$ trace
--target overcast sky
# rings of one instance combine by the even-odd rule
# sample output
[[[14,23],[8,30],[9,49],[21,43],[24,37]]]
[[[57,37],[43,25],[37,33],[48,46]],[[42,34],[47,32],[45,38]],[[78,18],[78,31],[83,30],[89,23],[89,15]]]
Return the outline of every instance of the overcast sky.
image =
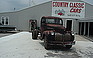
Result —
[[[42,3],[47,2],[45,1],[50,1],[48,0],[35,0],[31,1],[33,0],[0,0],[0,12],[9,12],[14,11],[14,9],[15,7],[15,10],[19,10],[24,8],[29,7],[29,1],[30,1],[30,6],[36,5]]]
[[[10,12],[14,11],[14,9],[15,7],[15,10],[19,10],[24,8],[29,7],[29,1],[30,1],[30,6],[36,5],[42,3],[49,1],[51,0],[35,0],[31,1],[33,0],[0,0],[0,13],[3,12]],[[93,0],[82,0],[92,4],[93,6]]]

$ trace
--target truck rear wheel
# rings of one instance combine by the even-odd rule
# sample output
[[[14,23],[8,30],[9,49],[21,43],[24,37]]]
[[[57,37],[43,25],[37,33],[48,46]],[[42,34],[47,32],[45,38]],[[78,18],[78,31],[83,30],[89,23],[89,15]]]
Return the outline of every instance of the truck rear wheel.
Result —
[[[37,31],[38,30],[34,30],[33,32],[32,30],[32,39],[37,39],[38,34]]]
[[[44,41],[44,45],[45,49],[49,50],[48,49],[50,48],[50,44],[49,46],[47,38],[45,35]]]

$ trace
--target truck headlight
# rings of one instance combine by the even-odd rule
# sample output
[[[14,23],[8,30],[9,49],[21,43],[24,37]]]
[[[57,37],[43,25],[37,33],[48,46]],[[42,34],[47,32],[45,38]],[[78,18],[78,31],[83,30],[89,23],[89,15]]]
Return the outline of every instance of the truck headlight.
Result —
[[[16,31],[17,31],[16,27],[15,30]]]
[[[72,34],[73,37],[75,34]]]
[[[54,35],[56,33],[52,32],[51,31],[51,35]]]

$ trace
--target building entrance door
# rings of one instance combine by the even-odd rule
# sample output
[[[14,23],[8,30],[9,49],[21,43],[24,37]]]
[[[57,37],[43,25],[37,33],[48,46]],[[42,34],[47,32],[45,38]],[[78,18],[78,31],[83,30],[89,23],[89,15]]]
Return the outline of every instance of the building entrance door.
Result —
[[[66,25],[67,29],[65,30],[70,31],[71,31],[72,27],[72,20],[67,20],[67,24]]]

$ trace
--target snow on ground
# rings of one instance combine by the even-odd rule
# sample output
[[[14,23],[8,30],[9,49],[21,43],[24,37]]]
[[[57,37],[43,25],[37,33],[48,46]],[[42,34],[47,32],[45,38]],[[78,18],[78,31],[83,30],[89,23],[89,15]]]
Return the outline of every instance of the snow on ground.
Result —
[[[12,39],[17,39],[17,38],[25,36],[27,34],[28,36],[29,32],[21,32],[16,34],[15,34],[3,37],[0,38],[0,43],[6,41],[8,41]]]
[[[33,41],[31,38],[31,33],[27,32],[23,32],[15,34],[8,36],[7,36],[0,38],[0,58],[33,58],[31,57],[36,58],[44,58],[43,54],[44,55],[45,54],[42,49],[44,49],[41,45],[40,47],[40,43],[39,45],[38,43]]]
[[[75,35],[76,40],[75,49],[76,47],[76,52],[81,56],[83,57],[81,58],[93,58],[93,42],[90,41],[81,36],[77,35]]]
[[[83,57],[81,58],[93,58],[93,42],[80,41],[77,41],[75,46],[76,50],[77,53],[81,56]]]
[[[91,42],[87,40],[86,40],[83,38],[79,36],[76,35],[76,40],[77,40],[75,45],[72,47],[70,51],[55,50],[48,50],[44,49],[43,42],[44,41],[37,40],[33,40],[31,35],[33,35],[31,33],[27,32],[21,32],[19,33],[18,33],[11,35],[3,37],[0,38],[0,58],[63,58],[61,57],[66,58],[93,58],[93,42]],[[81,38],[82,40],[79,39]]]

